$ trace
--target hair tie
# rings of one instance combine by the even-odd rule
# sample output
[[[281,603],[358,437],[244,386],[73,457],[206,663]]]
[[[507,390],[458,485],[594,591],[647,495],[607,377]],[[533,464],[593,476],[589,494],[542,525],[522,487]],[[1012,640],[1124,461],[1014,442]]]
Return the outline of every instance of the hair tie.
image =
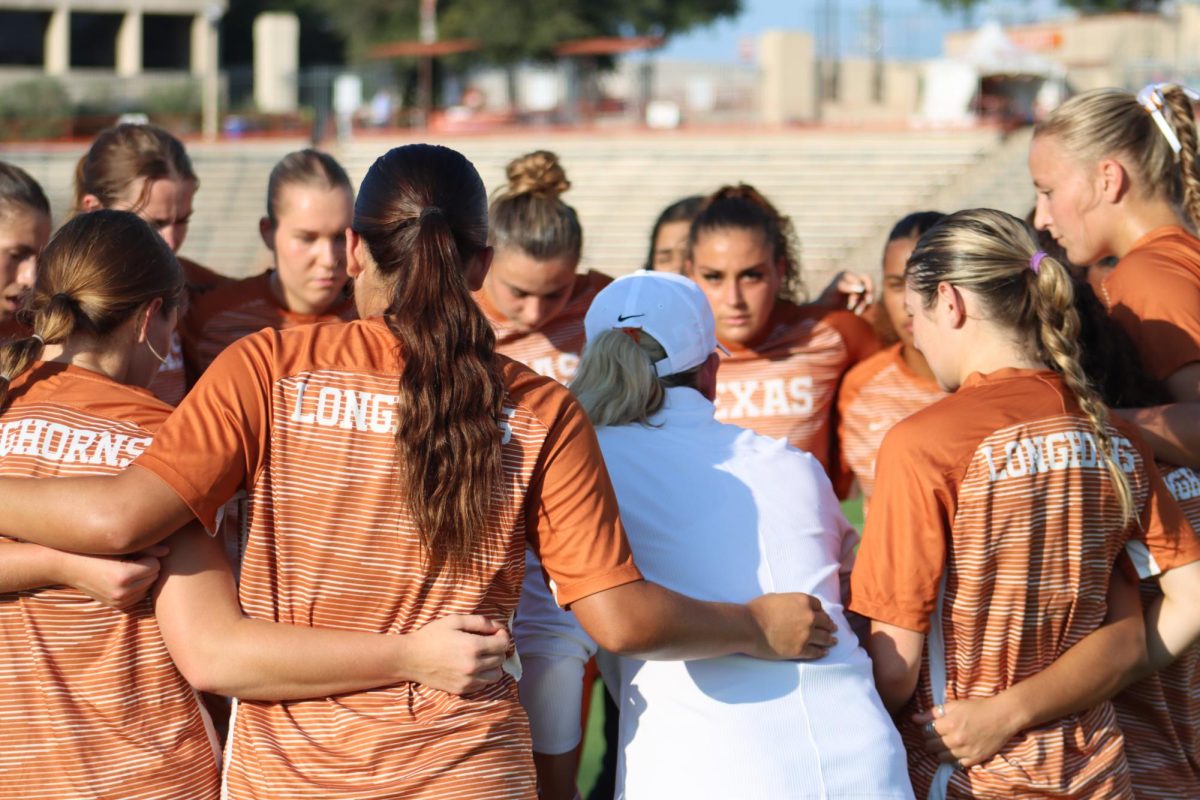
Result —
[[[1182,145],[1175,131],[1164,115],[1163,110],[1166,105],[1164,90],[1176,85],[1193,102],[1200,101],[1200,94],[1186,86],[1180,84],[1162,83],[1154,83],[1146,86],[1137,93],[1137,102],[1149,113],[1171,148],[1177,156],[1182,150]]]
[[[36,340],[40,345],[45,346],[45,340],[40,334],[32,333],[29,338]]]
[[[8,375],[0,374],[0,381],[6,384],[11,384],[11,379]]]
[[[1042,260],[1047,256],[1046,252],[1039,250],[1034,253],[1029,262],[1029,267],[1035,275],[1039,275]]]
[[[427,217],[436,215],[444,218],[443,210],[440,207],[435,205],[431,205],[423,208],[420,214],[419,221],[423,222]]]

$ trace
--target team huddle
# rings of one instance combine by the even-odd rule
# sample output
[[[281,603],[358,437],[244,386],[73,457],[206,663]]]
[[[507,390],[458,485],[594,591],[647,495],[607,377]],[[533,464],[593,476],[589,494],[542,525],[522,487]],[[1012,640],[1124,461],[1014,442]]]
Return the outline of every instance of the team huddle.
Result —
[[[670,205],[653,225],[645,269],[617,279],[580,268],[584,236],[563,165],[546,150],[516,158],[491,199],[472,163],[448,147],[409,144],[380,155],[357,190],[331,155],[302,149],[274,166],[259,227],[273,267],[240,281],[179,256],[200,181],[181,142],[156,126],[123,124],[101,132],[77,166],[71,217],[54,233],[44,190],[23,170],[0,161],[0,799],[572,798],[593,676],[602,674],[615,723],[608,735],[615,797],[876,798],[1200,798],[1200,348],[1200,165],[1189,89],[1153,84],[1140,94],[1101,89],[1072,97],[1036,126],[1028,162],[1037,200],[1027,222],[997,210],[915,211],[894,223],[878,275],[843,273],[815,300],[805,301],[792,222],[755,188],[738,182]],[[861,537],[838,503],[862,495]]]

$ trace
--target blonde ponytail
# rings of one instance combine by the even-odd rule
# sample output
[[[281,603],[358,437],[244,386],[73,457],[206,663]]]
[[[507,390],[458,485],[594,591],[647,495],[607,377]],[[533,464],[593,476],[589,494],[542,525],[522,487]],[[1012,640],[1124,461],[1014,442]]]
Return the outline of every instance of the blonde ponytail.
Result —
[[[1091,90],[1070,98],[1034,127],[1034,137],[1053,137],[1067,153],[1087,164],[1094,164],[1106,158],[1120,158],[1130,175],[1134,190],[1150,198],[1162,197],[1175,206],[1194,229],[1200,229],[1200,171],[1196,125],[1188,91],[1178,85],[1155,85],[1142,91],[1152,97],[1160,96],[1166,113],[1159,109],[1164,123],[1182,147],[1177,155],[1167,134],[1160,128],[1151,105],[1145,105],[1131,92],[1111,88]]]
[[[1082,368],[1082,355],[1079,344],[1080,320],[1075,304],[1073,282],[1065,265],[1039,250],[1036,235],[1024,222],[1008,214],[986,208],[953,213],[923,236],[908,261],[905,280],[929,307],[935,302],[939,283],[946,282],[972,291],[985,303],[988,319],[1032,343],[1037,358],[1062,376],[1089,422],[1126,522],[1134,516],[1133,501],[1129,480],[1116,461],[1109,432],[1109,413],[1100,395]]]
[[[1088,420],[1098,447],[1103,454],[1106,468],[1119,502],[1123,520],[1127,523],[1134,515],[1133,495],[1128,478],[1118,464],[1108,430],[1109,412],[1099,392],[1083,369],[1079,341],[1081,326],[1074,294],[1074,283],[1067,268],[1055,258],[1041,257],[1039,272],[1030,271],[1031,299],[1038,323],[1036,339],[1041,359],[1062,376]]]
[[[1170,121],[1181,146],[1178,156],[1180,189],[1178,199],[1181,209],[1194,230],[1200,230],[1200,162],[1198,151],[1197,131],[1192,101],[1185,90],[1178,86],[1168,86],[1163,91],[1164,102],[1170,112]]]

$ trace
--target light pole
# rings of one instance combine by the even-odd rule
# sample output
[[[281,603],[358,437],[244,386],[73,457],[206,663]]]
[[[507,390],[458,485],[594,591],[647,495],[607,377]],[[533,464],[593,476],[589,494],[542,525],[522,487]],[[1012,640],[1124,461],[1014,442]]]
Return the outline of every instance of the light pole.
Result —
[[[433,55],[429,53],[419,59],[419,101],[423,128],[428,126],[433,103]],[[421,43],[425,45],[433,45],[437,40],[437,25],[436,21],[437,5],[437,0],[420,0],[420,15],[419,38]]]
[[[202,97],[202,131],[205,141],[215,141],[219,136],[219,23],[225,11],[224,5],[217,2],[209,2],[204,8],[204,16],[208,25],[208,34],[205,41],[206,53],[206,67],[203,78]]]

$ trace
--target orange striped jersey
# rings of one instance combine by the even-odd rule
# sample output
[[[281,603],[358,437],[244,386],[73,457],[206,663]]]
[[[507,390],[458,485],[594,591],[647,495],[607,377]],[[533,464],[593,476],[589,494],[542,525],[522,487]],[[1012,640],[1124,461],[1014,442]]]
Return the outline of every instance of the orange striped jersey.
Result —
[[[215,746],[202,717],[196,695],[172,663],[156,624],[151,597],[126,610],[113,610],[68,587],[51,587],[0,595],[0,798],[74,800],[90,798],[213,800],[220,789]],[[144,450],[170,409],[145,391],[115,383],[103,375],[75,367],[37,361],[30,372],[13,381],[11,403],[0,415],[0,475],[27,477],[108,475],[120,472]],[[12,540],[0,537],[0,551]]]
[[[856,478],[864,496],[864,513],[868,508],[874,485],[877,452],[884,436],[898,421],[947,396],[934,382],[916,374],[903,358],[902,343],[897,342],[851,368],[846,375],[838,395],[838,450],[843,475]]]
[[[1157,380],[1164,380],[1186,364],[1200,361],[1200,240],[1180,226],[1164,226],[1150,232],[1137,241],[1104,281],[1102,295],[1112,317],[1131,337],[1147,373]]]
[[[1165,669],[1128,688],[1113,700],[1125,738],[1125,750],[1131,773],[1135,796],[1140,800],[1193,800],[1200,797],[1200,646],[1193,646]],[[1160,464],[1159,468],[1166,486],[1179,503],[1194,530],[1200,531],[1200,475],[1191,469]],[[1161,595],[1156,580],[1142,580],[1141,588],[1143,606],[1147,606]]]
[[[874,498],[853,574],[851,609],[869,618],[927,635],[914,701],[897,716],[908,749],[910,773],[918,796],[925,796],[933,782],[948,786],[948,797],[1129,798],[1130,780],[1115,713],[1110,703],[1016,735],[994,758],[969,770],[953,770],[925,751],[922,734],[909,715],[940,702],[992,696],[1042,670],[1103,623],[1106,613],[1106,592],[1117,558],[1129,541],[1143,542],[1163,570],[1200,559],[1200,543],[1154,467],[1153,457],[1128,424],[1114,417],[1107,430],[1117,462],[1131,483],[1135,515],[1124,523],[1117,498],[1088,420],[1059,376],[1049,371],[1004,369],[986,375],[972,374],[954,394],[898,423],[885,437],[879,455]]]
[[[183,331],[184,352],[193,383],[226,347],[245,336],[264,328],[283,330],[312,323],[355,319],[356,313],[352,298],[346,297],[321,314],[300,314],[284,308],[271,290],[273,269],[256,276],[226,283],[197,300],[187,317]]]
[[[284,331],[265,330],[239,340],[217,358],[137,463],[165,480],[211,530],[218,508],[240,488],[248,491],[249,529],[239,587],[242,608],[251,617],[302,625],[378,633],[405,634],[446,615],[477,613],[507,624],[518,602],[527,542],[539,554],[561,604],[640,578],[632,560],[594,432],[581,408],[563,387],[499,355],[507,391],[501,420],[504,487],[498,490],[486,530],[466,576],[429,575],[418,535],[398,485],[394,436],[400,364],[396,340],[382,318],[312,325]],[[412,683],[318,700],[283,703],[241,702],[235,710],[227,753],[226,781],[230,798],[326,797],[333,798],[535,798],[530,735],[513,680],[506,675],[499,683],[464,699]]]
[[[832,310],[814,305],[802,306],[781,300],[776,303],[761,341],[749,347],[723,342],[731,354],[722,358],[717,377],[716,418],[787,442],[815,456],[831,477],[836,461],[833,438],[836,394],[840,381],[848,369],[878,349],[877,339],[869,324],[846,310]],[[847,487],[841,486],[838,493],[843,496]]]
[[[474,294],[475,299],[492,325],[496,335],[496,351],[528,366],[536,372],[566,385],[574,377],[585,342],[584,319],[593,299],[613,279],[594,270],[576,276],[570,299],[560,313],[534,332],[516,331],[512,325],[492,304],[482,290]]]
[[[186,393],[187,385],[183,346],[180,332],[172,332],[169,352],[165,354],[166,359],[151,383],[149,389],[156,397],[173,406],[177,406]],[[182,267],[187,287],[188,303],[193,304],[201,296],[214,289],[229,279],[191,260],[180,257],[178,261]]]

